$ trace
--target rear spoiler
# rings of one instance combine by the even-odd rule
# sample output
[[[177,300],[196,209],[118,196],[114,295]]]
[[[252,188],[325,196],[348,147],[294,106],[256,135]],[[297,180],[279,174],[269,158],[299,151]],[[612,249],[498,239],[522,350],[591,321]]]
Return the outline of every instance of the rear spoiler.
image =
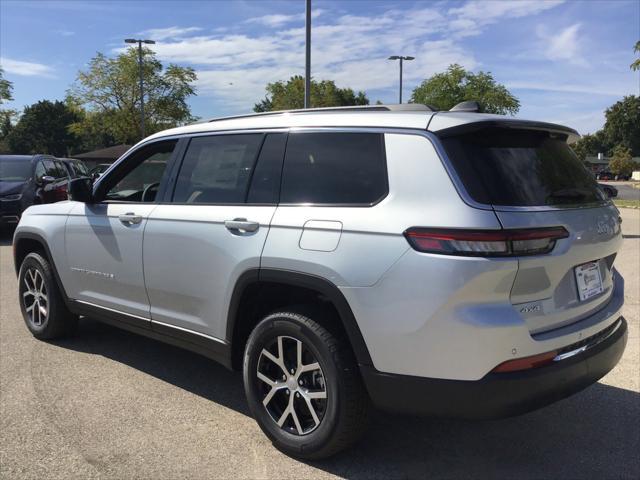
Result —
[[[580,134],[574,129],[561,125],[551,123],[505,118],[498,118],[494,115],[487,115],[487,118],[479,118],[470,122],[442,128],[438,128],[436,118],[432,118],[428,128],[439,137],[449,137],[471,132],[486,128],[494,127],[545,131],[557,134],[566,138],[567,143],[571,144],[575,142],[580,138]],[[442,112],[438,112],[434,117],[440,116]],[[440,119],[444,120],[444,117],[449,115],[444,114]],[[451,122],[441,122],[446,124]]]

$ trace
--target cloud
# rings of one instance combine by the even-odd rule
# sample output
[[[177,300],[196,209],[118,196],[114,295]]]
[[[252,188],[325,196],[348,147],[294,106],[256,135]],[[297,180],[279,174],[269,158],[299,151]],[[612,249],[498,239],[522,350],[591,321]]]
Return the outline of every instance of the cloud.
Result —
[[[540,26],[537,30],[537,34],[543,43],[544,47],[543,51],[546,58],[555,61],[567,61],[574,64],[583,65],[587,64],[586,60],[580,55],[580,47],[582,43],[579,33],[581,28],[581,23],[576,23],[565,28],[556,33],[549,33],[545,26]]]
[[[300,22],[304,22],[306,18],[306,13],[301,13],[299,14],[286,15],[284,14],[273,14],[250,18],[245,21],[245,23],[261,24],[262,25],[273,28],[277,28],[289,23]],[[311,15],[313,20],[322,14],[325,11],[321,9],[313,9]]]
[[[451,25],[452,29],[462,36],[476,35],[482,32],[482,28],[499,21],[511,18],[519,18],[534,15],[555,7],[564,2],[564,0],[548,0],[544,1],[538,0],[504,1],[506,0],[474,0],[467,3],[460,7],[449,9],[448,15],[453,17]]]
[[[150,29],[138,33],[141,35],[155,41],[162,41],[172,39],[178,39],[183,37],[186,35],[203,30],[199,27],[183,27],[171,26],[173,27]]]
[[[53,69],[49,66],[39,63],[15,60],[3,56],[0,60],[0,66],[8,73],[16,75],[25,76],[53,77]]]
[[[74,31],[66,30],[58,30],[57,33],[61,35],[67,37],[76,35]]]
[[[314,11],[315,20],[312,32],[312,74],[314,78],[335,80],[338,86],[370,91],[387,98],[395,98],[398,79],[397,63],[387,61],[389,55],[398,54],[415,56],[416,60],[405,63],[404,72],[405,88],[407,92],[422,80],[454,63],[462,64],[468,69],[475,69],[481,64],[463,43],[463,37],[479,34],[493,23],[536,14],[560,4],[560,0],[549,0],[544,2],[530,1],[469,2],[457,8],[443,9],[441,4],[424,4],[414,8],[392,8],[385,11],[327,15],[321,10]],[[200,95],[211,97],[224,108],[245,110],[263,97],[266,83],[304,74],[304,14],[255,16],[228,30],[205,32],[196,27],[172,27],[145,31],[149,38],[163,41],[152,47],[162,61],[191,65],[196,69],[198,76],[197,88]],[[261,25],[268,28],[253,27],[247,30],[247,25]]]

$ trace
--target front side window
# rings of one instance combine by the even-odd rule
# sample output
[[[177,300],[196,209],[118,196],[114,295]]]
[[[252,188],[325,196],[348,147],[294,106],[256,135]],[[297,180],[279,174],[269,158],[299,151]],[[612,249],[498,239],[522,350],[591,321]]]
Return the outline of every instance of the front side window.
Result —
[[[312,204],[371,205],[381,200],[388,192],[388,186],[384,139],[383,134],[338,132],[306,133],[290,133],[287,144],[282,182],[281,202],[289,204]]]
[[[58,179],[68,177],[69,175],[68,171],[66,167],[63,163],[63,162],[55,160],[54,163],[56,168],[57,174],[55,177]]]
[[[167,141],[151,144],[135,152],[128,158],[104,180],[107,192],[104,198],[107,201],[145,202],[144,203],[154,202],[169,160],[178,141]]]
[[[196,137],[191,139],[182,164],[174,192],[173,201],[179,203],[200,203],[219,204],[244,203],[256,158],[261,146],[264,136],[260,134],[239,134],[235,135],[219,135],[204,137]]]

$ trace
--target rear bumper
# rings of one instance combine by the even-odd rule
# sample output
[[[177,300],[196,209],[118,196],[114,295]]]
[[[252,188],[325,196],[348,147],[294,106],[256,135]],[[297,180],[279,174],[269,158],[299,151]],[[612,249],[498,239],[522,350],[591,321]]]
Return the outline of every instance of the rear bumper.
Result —
[[[621,316],[610,334],[590,348],[565,359],[538,368],[510,373],[490,373],[478,381],[447,380],[383,373],[372,367],[361,366],[363,378],[373,402],[378,408],[402,413],[461,418],[501,418],[520,414],[537,409],[571,395],[594,383],[612,369],[622,356],[627,340],[627,323]]]

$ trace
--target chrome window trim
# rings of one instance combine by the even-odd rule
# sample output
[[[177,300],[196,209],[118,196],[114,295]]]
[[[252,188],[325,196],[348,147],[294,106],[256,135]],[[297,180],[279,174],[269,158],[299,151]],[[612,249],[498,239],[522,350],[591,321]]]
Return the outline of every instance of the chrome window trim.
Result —
[[[455,188],[458,194],[465,204],[473,208],[484,210],[491,210],[499,212],[532,212],[555,211],[596,208],[613,205],[612,201],[608,199],[600,202],[594,202],[582,204],[527,206],[494,205],[477,202],[469,195],[442,145],[438,136],[431,131],[412,128],[388,127],[340,126],[295,126],[293,127],[255,128],[220,130],[214,130],[202,132],[185,133],[163,136],[142,143],[129,150],[106,171],[101,178],[105,176],[113,166],[129,155],[133,150],[155,142],[203,136],[257,133],[331,132],[366,133],[383,133],[413,135],[421,136],[430,141]],[[309,204],[308,206],[327,206],[329,205]],[[376,205],[365,205],[365,207]]]

